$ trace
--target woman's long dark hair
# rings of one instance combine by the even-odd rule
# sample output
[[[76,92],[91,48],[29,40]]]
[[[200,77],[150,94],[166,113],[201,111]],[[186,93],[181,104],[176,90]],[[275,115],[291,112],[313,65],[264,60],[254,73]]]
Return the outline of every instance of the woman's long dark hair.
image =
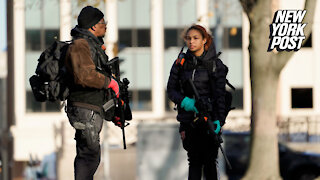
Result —
[[[205,38],[207,41],[204,47],[204,50],[207,51],[208,51],[208,50],[210,46],[213,41],[213,39],[211,35],[207,32],[205,28],[200,25],[193,25],[187,29],[184,34],[184,39],[186,39],[186,37],[189,31],[193,29],[199,31],[203,38]]]

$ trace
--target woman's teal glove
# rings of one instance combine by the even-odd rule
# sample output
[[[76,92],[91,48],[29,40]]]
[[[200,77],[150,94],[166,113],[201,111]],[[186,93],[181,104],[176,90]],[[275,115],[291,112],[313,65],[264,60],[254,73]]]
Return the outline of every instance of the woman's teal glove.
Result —
[[[193,111],[197,113],[199,113],[196,107],[195,106],[195,99],[192,99],[188,97],[185,97],[182,101],[180,107],[185,109],[187,111]]]
[[[215,120],[213,123],[214,125],[215,123],[217,127],[215,131],[214,129],[215,134],[218,134],[219,133],[221,128],[220,121],[219,120]]]

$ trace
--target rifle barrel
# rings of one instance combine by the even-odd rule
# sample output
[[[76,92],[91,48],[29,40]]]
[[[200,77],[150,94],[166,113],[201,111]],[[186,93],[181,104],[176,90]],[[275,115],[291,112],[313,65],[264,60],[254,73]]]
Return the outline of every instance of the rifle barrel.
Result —
[[[124,124],[123,127],[120,129],[122,129],[123,141],[123,148],[126,149],[126,145],[125,132],[124,126],[125,126]]]
[[[227,165],[230,170],[232,169],[231,163],[229,161],[225,153],[223,148],[222,147],[220,143],[219,146],[219,147],[223,155]]]

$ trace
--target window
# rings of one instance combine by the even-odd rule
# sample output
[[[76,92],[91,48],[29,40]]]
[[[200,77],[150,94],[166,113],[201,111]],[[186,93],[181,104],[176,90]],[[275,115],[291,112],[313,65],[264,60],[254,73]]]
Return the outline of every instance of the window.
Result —
[[[226,48],[242,48],[242,28],[237,27],[234,27],[230,28],[224,28],[223,41],[223,47]]]
[[[151,46],[150,39],[150,29],[119,29],[119,44],[120,52],[123,48],[130,47],[149,47]]]
[[[138,29],[137,31],[138,39],[137,37],[138,41],[138,47],[150,47],[150,29]]]
[[[42,48],[41,45],[41,30],[39,29],[27,29],[26,32],[26,50],[29,51],[39,51],[43,50],[47,48],[53,43],[55,39],[59,39],[59,30],[57,29],[48,29],[44,30],[45,37],[44,38],[44,43],[45,47]]]
[[[183,29],[179,28],[168,28],[164,30],[165,44],[165,48],[174,47],[181,47],[184,43],[182,35],[183,31]]]
[[[129,94],[132,95],[131,102],[130,101],[130,106],[132,110],[135,110],[140,111],[138,110],[148,111],[152,110],[151,103],[151,91],[149,90],[132,90],[134,91],[129,91]]]
[[[119,48],[120,52],[123,48],[130,47],[150,47],[151,45],[150,29],[119,29]],[[166,28],[164,31],[165,44],[165,48],[174,47],[178,47],[183,46],[184,42],[181,35],[182,35],[183,29],[181,28]]]
[[[26,30],[26,50],[33,51],[39,51],[41,49],[40,38],[40,30]]]
[[[292,108],[313,108],[313,89],[311,88],[292,88],[291,91],[291,100]]]
[[[119,50],[121,50],[126,47],[131,47],[132,45],[132,30],[130,29],[119,29]]]
[[[177,46],[177,42],[178,34],[177,29],[165,29],[164,35],[165,37],[165,48],[171,47],[172,46]]]

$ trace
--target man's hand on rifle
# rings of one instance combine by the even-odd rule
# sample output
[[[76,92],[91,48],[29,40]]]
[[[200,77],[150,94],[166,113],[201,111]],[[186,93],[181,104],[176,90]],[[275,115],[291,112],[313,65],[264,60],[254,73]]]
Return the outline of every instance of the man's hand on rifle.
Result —
[[[221,128],[220,121],[219,120],[215,120],[213,123],[216,127],[216,129],[214,131],[215,134],[218,134],[220,132]]]
[[[185,97],[182,101],[180,106],[182,107],[180,108],[183,108],[187,111],[193,111],[197,113],[199,113],[196,107],[195,106],[195,99],[189,98],[190,97]]]
[[[122,128],[123,125],[121,121],[120,122],[120,117],[115,116],[112,122],[117,126],[121,128]]]
[[[110,82],[108,88],[111,88],[115,93],[117,98],[119,98],[119,83],[118,85],[117,81],[112,78],[110,78]]]

